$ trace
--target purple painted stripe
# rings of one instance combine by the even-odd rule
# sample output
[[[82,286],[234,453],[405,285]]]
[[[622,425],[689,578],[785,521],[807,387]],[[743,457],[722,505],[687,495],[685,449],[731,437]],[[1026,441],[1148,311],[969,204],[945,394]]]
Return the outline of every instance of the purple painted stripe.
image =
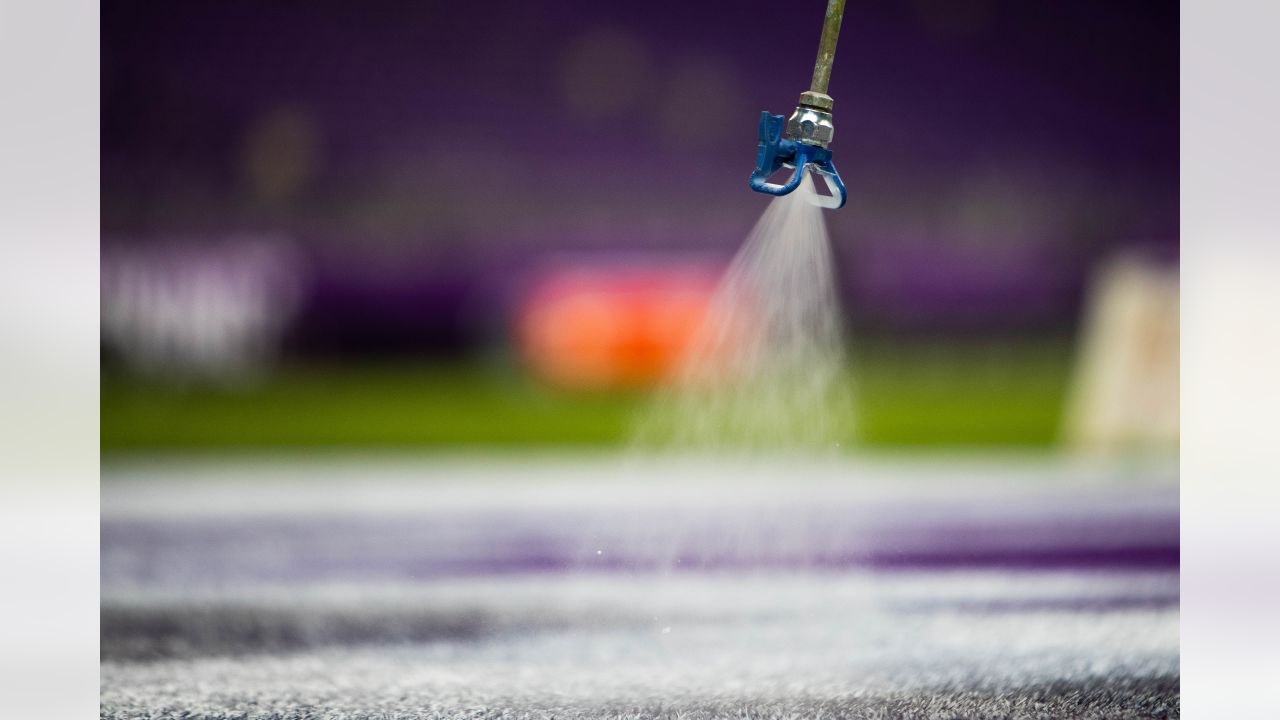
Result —
[[[469,575],[527,573],[799,569],[823,571],[866,569],[889,571],[958,568],[1049,569],[1178,569],[1180,553],[1176,509],[1134,512],[1112,516],[1019,518],[977,517],[946,521],[841,510],[791,511],[768,516],[736,515],[677,517],[667,514],[552,513],[540,514],[473,513],[416,517],[340,517],[173,520],[103,520],[101,566],[103,583],[181,584],[244,581],[304,582],[337,580],[398,581]]]

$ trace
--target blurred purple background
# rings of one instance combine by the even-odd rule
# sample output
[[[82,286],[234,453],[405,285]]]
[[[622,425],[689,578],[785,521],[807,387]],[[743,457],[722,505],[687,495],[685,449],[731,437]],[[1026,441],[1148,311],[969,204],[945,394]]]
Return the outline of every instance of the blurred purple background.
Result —
[[[733,253],[769,200],[747,190],[759,111],[788,112],[809,80],[824,2],[710,2],[272,3],[229,1],[162,4],[110,1],[102,7],[102,213],[104,269],[121,253],[209,253],[247,237],[284,248],[303,268],[283,351],[298,354],[466,353],[486,345],[510,313],[510,304],[531,273],[566,256],[581,261],[701,262]],[[849,2],[830,91],[836,102],[836,160],[849,187],[850,205],[828,216],[850,323],[864,333],[1006,332],[1067,333],[1074,327],[1084,279],[1093,262],[1122,246],[1141,245],[1176,261],[1178,237],[1178,6],[1173,2],[970,0]]]

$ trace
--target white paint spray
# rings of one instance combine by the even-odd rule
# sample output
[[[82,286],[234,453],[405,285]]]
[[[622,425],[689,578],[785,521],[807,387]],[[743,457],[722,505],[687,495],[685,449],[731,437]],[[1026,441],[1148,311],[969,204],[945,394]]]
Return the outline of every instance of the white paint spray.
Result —
[[[853,421],[839,304],[835,288],[833,261],[822,210],[811,201],[816,195],[812,179],[807,174],[797,191],[773,200],[728,268],[716,292],[707,318],[674,376],[639,424],[636,436],[639,446],[681,450],[713,451],[725,449],[773,452],[832,452],[851,435]]]

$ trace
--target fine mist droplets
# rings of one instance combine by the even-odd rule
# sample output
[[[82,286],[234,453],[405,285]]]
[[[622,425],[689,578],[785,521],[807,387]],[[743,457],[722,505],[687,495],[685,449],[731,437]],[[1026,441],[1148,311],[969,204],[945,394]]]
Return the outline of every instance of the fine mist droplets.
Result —
[[[708,315],[676,372],[642,421],[637,433],[637,444],[680,450],[754,449],[774,452],[833,451],[853,430],[833,261],[822,210],[811,202],[816,189],[807,173],[796,192],[773,200],[726,271],[712,301]]]

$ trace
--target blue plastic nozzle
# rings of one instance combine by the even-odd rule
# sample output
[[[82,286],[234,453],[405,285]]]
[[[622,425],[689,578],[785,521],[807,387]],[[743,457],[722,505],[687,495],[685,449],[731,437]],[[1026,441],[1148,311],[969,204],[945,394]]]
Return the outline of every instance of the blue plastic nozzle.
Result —
[[[830,197],[817,195],[813,202],[823,207],[835,209],[843,207],[847,198],[846,189],[832,161],[832,154],[829,149],[793,140],[782,136],[786,122],[784,116],[762,111],[759,126],[759,138],[755,170],[751,174],[750,184],[751,190],[777,196],[788,194],[800,186],[806,168],[822,176],[832,193]],[[785,184],[768,183],[768,178],[784,166],[795,170]]]

